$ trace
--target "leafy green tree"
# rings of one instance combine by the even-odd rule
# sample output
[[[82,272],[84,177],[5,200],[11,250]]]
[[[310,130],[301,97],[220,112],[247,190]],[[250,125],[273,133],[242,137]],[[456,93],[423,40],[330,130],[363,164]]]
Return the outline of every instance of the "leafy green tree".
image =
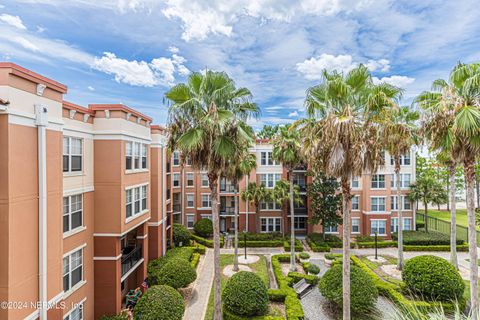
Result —
[[[302,152],[302,146],[300,140],[300,134],[298,130],[290,129],[286,126],[281,126],[273,141],[273,152],[272,152],[274,159],[282,163],[283,167],[287,168],[289,179],[289,183],[290,203],[289,207],[290,211],[291,243],[291,248],[290,271],[296,271],[295,254],[295,240],[294,217],[294,204],[295,198],[294,183],[293,170],[303,161]]]
[[[256,134],[258,139],[271,139],[276,135],[279,130],[279,126],[280,127],[277,123],[277,125],[264,125],[260,131]]]
[[[275,201],[279,205],[283,207],[287,203],[289,202],[290,198],[290,182],[283,180],[279,180],[276,184],[271,194],[271,199]],[[295,205],[302,204],[304,203],[300,194],[299,187],[296,185],[294,185],[293,190],[293,196]],[[284,229],[281,230],[285,233]]]
[[[441,150],[446,146],[455,155],[454,159],[463,164],[466,186],[466,201],[467,207],[470,265],[470,290],[472,313],[473,318],[479,317],[478,270],[477,262],[478,252],[476,237],[475,206],[474,192],[476,176],[475,167],[480,151],[480,63],[464,64],[459,62],[451,71],[448,81],[442,79],[434,80],[431,91],[423,92],[415,101],[424,109],[424,128],[432,149]]]
[[[328,226],[335,226],[342,223],[342,218],[340,214],[342,207],[342,197],[339,191],[340,185],[337,179],[325,176],[322,172],[317,172],[315,173],[311,172],[308,174],[313,176],[312,183],[307,186],[307,194],[311,201],[312,216],[311,221],[314,224],[321,224],[324,238],[325,240],[325,228]]]
[[[220,240],[218,202],[218,178],[226,174],[232,158],[239,153],[250,138],[249,127],[246,123],[249,117],[254,116],[258,113],[258,108],[251,100],[251,92],[246,88],[236,88],[234,81],[225,73],[221,72],[205,71],[205,73],[192,73],[189,77],[187,83],[178,84],[171,88],[165,95],[170,104],[169,113],[169,124],[171,135],[175,139],[174,144],[189,160],[194,169],[207,171],[211,194],[214,247],[214,320],[222,320],[221,286],[220,281]]]
[[[360,176],[364,171],[376,172],[377,168],[384,163],[383,156],[383,148],[380,133],[380,127],[385,109],[394,105],[401,95],[402,90],[386,83],[374,84],[370,73],[364,65],[360,65],[346,74],[335,72],[324,71],[321,83],[307,90],[306,105],[308,120],[298,122],[302,128],[303,146],[310,163],[318,164],[325,174],[340,179],[342,190],[343,244],[342,282],[343,286],[343,320],[351,320],[350,306],[350,211],[351,193],[350,182],[353,177]]]

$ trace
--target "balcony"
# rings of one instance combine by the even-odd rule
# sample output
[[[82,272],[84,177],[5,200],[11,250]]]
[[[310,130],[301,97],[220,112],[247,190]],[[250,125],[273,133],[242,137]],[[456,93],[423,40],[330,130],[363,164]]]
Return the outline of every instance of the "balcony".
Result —
[[[223,177],[220,181],[220,192],[223,193],[232,193],[236,192],[235,184],[234,186],[231,182],[224,178]]]
[[[171,199],[171,189],[167,189],[166,195],[166,199],[169,200]]]
[[[227,216],[231,216],[235,214],[235,208],[233,207],[220,207],[220,215]]]
[[[139,246],[131,247],[125,247],[122,254],[121,261],[121,265],[122,277],[137,264],[142,258],[142,247],[140,244]]]
[[[174,203],[173,206],[173,212],[174,214],[177,213],[181,212],[181,204],[179,203]]]
[[[294,169],[294,171],[306,171],[307,169],[307,164],[301,164],[297,166]]]
[[[300,183],[294,182],[294,185],[298,186],[299,190],[299,192],[305,192],[307,191],[307,187],[306,184],[302,183],[298,184]]]
[[[166,172],[169,173],[171,172],[171,165],[172,164],[168,163],[166,165]]]

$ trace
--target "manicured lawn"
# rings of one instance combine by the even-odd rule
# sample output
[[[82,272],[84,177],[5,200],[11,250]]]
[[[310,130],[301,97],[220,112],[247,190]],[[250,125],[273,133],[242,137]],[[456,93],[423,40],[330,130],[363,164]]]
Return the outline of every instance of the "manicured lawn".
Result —
[[[466,209],[457,209],[456,215],[456,219],[457,225],[462,225],[460,226],[468,227],[467,214]],[[450,212],[445,210],[437,211],[439,210],[429,210],[429,216],[437,218],[442,220],[449,221],[450,221]],[[420,213],[424,213],[424,212],[421,208],[418,212]],[[480,230],[480,226],[477,226],[477,230]]]
[[[270,287],[268,270],[265,257],[260,254],[260,259],[255,263],[248,265],[262,280],[269,289]],[[220,260],[221,267],[222,271],[221,278],[221,283],[222,291],[225,286],[227,281],[229,278],[223,274],[223,268],[228,265],[233,265],[234,255],[221,255]],[[212,285],[212,289],[210,293],[210,296],[206,314],[205,319],[209,320],[213,318],[213,283]],[[270,304],[269,312],[268,315],[273,316],[282,316],[282,312],[279,305],[274,304]]]

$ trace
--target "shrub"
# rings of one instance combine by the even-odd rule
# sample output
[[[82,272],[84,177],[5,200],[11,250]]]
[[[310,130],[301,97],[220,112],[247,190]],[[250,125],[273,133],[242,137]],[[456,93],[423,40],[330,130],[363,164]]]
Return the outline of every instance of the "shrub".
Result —
[[[425,298],[430,300],[447,301],[458,299],[461,297],[465,288],[465,285],[458,271],[446,260],[439,257],[428,255],[414,257],[407,261],[402,272],[402,277],[408,289],[414,293],[420,295]]]
[[[302,280],[303,279],[305,279],[306,282],[310,284],[315,285],[317,284],[319,279],[318,278],[316,275],[309,275],[297,272],[289,272],[288,275],[289,278],[291,278],[291,284],[296,283]]]
[[[316,265],[314,264],[310,264],[307,269],[307,271],[309,274],[313,274],[316,275],[320,272],[320,268]]]
[[[192,257],[194,249],[191,247],[178,247],[171,249],[166,252],[165,257],[168,259],[178,258],[190,261]]]
[[[278,232],[274,232],[270,233],[246,233],[247,242],[249,240],[256,241],[260,241],[279,240],[284,240],[283,234]],[[243,235],[239,235],[239,237],[243,239]]]
[[[200,257],[200,254],[198,253],[194,253],[192,257],[192,259],[190,263],[193,268],[194,268],[195,270],[198,265]]]
[[[225,288],[222,293],[222,297],[224,305],[227,310],[237,315],[244,316],[249,316],[262,315],[267,312],[269,300],[268,291],[265,285],[259,276],[251,272],[240,271],[231,277],[227,282]]]
[[[361,235],[357,235],[355,238],[356,242],[374,242],[375,240],[375,236]],[[377,242],[384,241],[384,239],[378,236],[377,237]]]
[[[197,235],[193,234],[190,234],[191,239],[192,239],[196,242],[210,248],[212,248],[214,247],[213,240],[206,239]],[[223,247],[224,243],[224,238],[222,235],[220,238],[220,247]]]
[[[123,312],[117,315],[110,315],[112,316],[103,315],[101,318],[100,316],[100,320],[129,320],[128,315],[126,312]]]
[[[211,220],[207,218],[202,218],[195,223],[193,227],[195,233],[202,237],[208,237],[213,234],[213,224]]]
[[[300,241],[301,240],[295,239],[295,251],[298,252],[302,252],[304,249]],[[292,242],[289,240],[285,240],[283,246],[284,246],[284,250],[288,252],[291,250],[290,243]]]
[[[422,251],[433,252],[450,251],[450,245],[433,245],[435,246],[427,245],[421,245],[423,246],[417,245],[405,245],[404,247],[404,251]],[[468,244],[464,244],[462,245],[457,245],[456,247],[458,252],[467,252],[469,249]]]
[[[352,264],[351,269],[351,309],[353,313],[364,314],[373,309],[378,296],[378,291],[371,279],[365,272]],[[342,265],[335,265],[324,274],[320,281],[319,286],[320,291],[325,298],[335,304],[337,307],[342,308],[342,301],[343,297],[342,290]]]
[[[176,247],[177,246],[187,246],[190,244],[191,234],[189,230],[184,226],[180,224],[173,224],[172,228],[173,232],[172,237],[173,235],[173,241]]]
[[[157,286],[153,286],[147,290],[145,294],[138,301],[134,309],[134,320],[154,320],[158,319],[181,320],[185,309],[183,297],[173,288],[162,284]]]
[[[246,246],[249,247],[282,247],[284,243],[283,240],[247,240],[246,242]],[[240,238],[238,243],[239,247],[245,247],[245,243],[244,243],[243,239]]]
[[[375,242],[352,242],[351,244],[351,248],[375,248]],[[396,241],[377,241],[376,247],[378,248],[397,247],[397,245],[398,245]]]
[[[189,261],[187,260],[176,258],[178,259],[172,259],[165,263],[162,268],[153,274],[155,278],[157,284],[166,285],[170,286],[176,289],[186,287],[196,279],[196,272]]]
[[[450,245],[450,237],[449,235],[434,231],[430,231],[427,233],[423,231],[403,231],[403,241],[404,245]],[[464,243],[464,241],[460,239],[457,239],[457,245],[460,245]],[[397,240],[397,234],[393,232],[392,237],[393,240]]]
[[[325,259],[330,260],[340,259],[342,258],[342,254],[341,254],[327,253],[329,254],[325,254]]]
[[[299,253],[300,260],[301,259],[309,259],[310,257],[310,255],[309,254],[305,252],[303,252]]]

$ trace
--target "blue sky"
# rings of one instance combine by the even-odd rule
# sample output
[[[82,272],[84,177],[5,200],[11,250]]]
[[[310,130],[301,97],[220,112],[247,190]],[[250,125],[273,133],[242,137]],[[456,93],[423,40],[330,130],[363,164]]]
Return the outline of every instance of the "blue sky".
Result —
[[[429,88],[432,80],[448,76],[448,72],[457,61],[470,62],[480,60],[480,6],[477,0],[442,1],[438,0],[410,1],[378,0],[256,0],[167,0],[163,1],[143,0],[34,0],[0,1],[0,60],[14,62],[65,84],[70,88],[65,99],[85,106],[90,103],[123,103],[153,117],[156,123],[166,123],[167,110],[162,95],[171,86],[186,79],[189,72],[209,69],[226,71],[239,85],[249,87],[262,111],[260,119],[250,122],[257,128],[263,125],[290,122],[304,115],[303,102],[307,88],[318,83],[322,69],[337,69],[346,71],[363,62],[372,72],[376,81],[386,81],[405,88],[404,102],[408,104],[415,95]]]

